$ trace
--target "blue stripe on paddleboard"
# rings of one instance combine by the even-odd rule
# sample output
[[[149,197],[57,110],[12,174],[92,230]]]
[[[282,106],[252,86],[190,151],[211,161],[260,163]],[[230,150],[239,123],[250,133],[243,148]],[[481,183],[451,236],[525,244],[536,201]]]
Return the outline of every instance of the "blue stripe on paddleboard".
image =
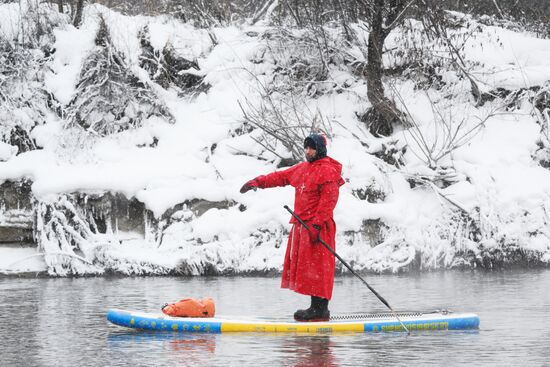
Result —
[[[136,328],[150,330],[165,330],[189,332],[200,332],[221,333],[221,322],[216,322],[208,321],[202,322],[183,320],[160,319],[160,318],[145,317],[119,310],[108,310],[107,319],[114,324],[131,328]]]

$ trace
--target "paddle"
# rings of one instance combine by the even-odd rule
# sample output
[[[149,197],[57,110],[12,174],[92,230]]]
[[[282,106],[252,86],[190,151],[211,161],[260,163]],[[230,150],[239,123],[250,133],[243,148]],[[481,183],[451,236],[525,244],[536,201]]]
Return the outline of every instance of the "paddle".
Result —
[[[337,254],[326,242],[319,238],[320,242],[354,275],[362,281],[368,288],[392,313],[406,331],[410,336],[410,331],[403,323],[393,309],[385,299],[374,289],[358,274],[352,269],[350,265]],[[310,232],[309,226],[295,213],[286,205],[283,207],[292,214],[291,215],[295,218]]]

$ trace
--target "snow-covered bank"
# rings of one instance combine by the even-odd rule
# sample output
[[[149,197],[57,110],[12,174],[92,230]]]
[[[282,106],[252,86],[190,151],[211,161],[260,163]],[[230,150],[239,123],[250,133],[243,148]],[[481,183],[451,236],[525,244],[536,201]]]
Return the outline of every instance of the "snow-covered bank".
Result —
[[[42,254],[37,253],[36,248],[22,247],[0,247],[0,269],[2,269],[2,274],[11,275],[26,273],[41,273],[47,271],[47,267]]]
[[[264,112],[263,117],[273,116],[273,109],[289,122],[314,124],[329,134],[328,154],[343,164],[345,181],[334,216],[338,226],[337,251],[359,270],[390,271],[470,266],[492,266],[520,261],[550,264],[550,171],[541,163],[550,160],[546,126],[550,121],[548,109],[540,111],[534,106],[537,96],[550,93],[550,41],[496,27],[477,25],[484,31],[467,41],[463,53],[482,93],[504,89],[510,93],[476,104],[470,93],[470,82],[450,66],[438,65],[439,87],[419,88],[419,75],[386,79],[388,91],[416,123],[410,129],[399,128],[390,138],[375,138],[356,117],[368,108],[365,79],[344,63],[331,63],[325,81],[296,80],[295,58],[308,60],[313,50],[299,39],[308,35],[306,30],[281,30],[267,26],[236,26],[204,30],[164,17],[127,17],[97,5],[87,7],[83,24],[78,30],[58,16],[52,26],[50,43],[35,48],[27,60],[37,60],[34,80],[10,79],[23,85],[39,85],[45,96],[32,100],[33,110],[16,101],[2,106],[2,144],[0,148],[0,181],[30,180],[37,219],[35,237],[50,275],[115,273],[144,274],[269,271],[281,269],[289,218],[282,205],[292,205],[293,191],[289,188],[262,190],[242,195],[237,191],[247,179],[276,170],[283,158],[292,158],[288,149],[278,142],[270,152],[257,142],[265,138],[261,130],[244,123],[242,108]],[[101,232],[83,205],[77,205],[76,193],[100,196],[106,192],[120,193],[143,204],[144,232],[130,237],[117,227],[117,217]],[[131,86],[119,89],[131,96],[115,100],[97,98],[86,119],[77,116],[78,106],[87,106],[94,89],[85,71],[102,70],[102,56],[117,63],[115,76]],[[173,56],[199,65],[177,73],[189,77],[190,88],[171,76],[165,84],[160,67],[151,68],[142,56],[146,54],[161,61],[166,49]],[[8,143],[12,124],[25,126],[37,148],[16,154],[16,148]],[[8,42],[16,42],[21,25],[13,25],[15,4],[0,4],[0,24],[13,24],[0,34]],[[351,44],[333,56],[355,57],[355,65],[365,61],[359,46]],[[339,30],[327,27],[328,43],[342,45]],[[193,210],[191,203],[196,200],[214,204],[206,211]],[[404,48],[398,35],[387,42],[388,49]],[[401,63],[398,53],[388,54],[387,66]],[[98,129],[107,123],[121,128],[119,132]],[[98,41],[103,20],[109,36]],[[363,28],[354,27],[362,40],[368,36]],[[315,65],[299,74],[307,77]],[[22,87],[19,101],[24,101],[26,90]],[[399,164],[387,164],[391,155]],[[109,106],[124,111],[113,113]],[[0,266],[0,271],[17,270]],[[265,102],[268,94],[274,103]]]

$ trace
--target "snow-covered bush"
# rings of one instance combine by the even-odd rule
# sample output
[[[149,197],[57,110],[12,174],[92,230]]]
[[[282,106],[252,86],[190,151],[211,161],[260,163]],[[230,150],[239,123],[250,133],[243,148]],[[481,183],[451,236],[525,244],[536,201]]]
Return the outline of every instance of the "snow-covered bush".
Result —
[[[540,140],[538,143],[539,149],[534,154],[535,160],[544,167],[550,169],[550,81],[548,81],[532,96],[533,106],[533,112],[541,128],[541,133]]]
[[[0,35],[6,37],[10,40],[18,44],[33,48],[47,47],[53,40],[53,28],[67,23],[67,18],[56,11],[57,7],[52,4],[38,0],[23,0],[15,2],[9,2],[3,5],[3,15],[8,16],[1,21],[5,23],[0,28]]]
[[[189,23],[197,27],[208,27],[225,25],[251,15],[258,7],[262,7],[264,3],[245,0],[219,0],[215,1],[195,0],[130,0],[111,0],[107,1],[96,1],[102,3],[119,12],[129,15],[141,15],[143,14],[156,16],[165,14],[169,14],[176,18]]]
[[[191,61],[179,56],[170,42],[166,43],[162,51],[155,50],[150,42],[149,28],[146,26],[140,31],[139,36],[141,49],[140,62],[140,67],[147,71],[152,79],[164,88],[174,87],[178,89],[179,94],[196,94],[208,91],[209,85],[203,82],[205,76],[196,73],[201,69],[196,60]]]
[[[43,124],[50,109],[50,97],[44,86],[44,74],[47,69],[47,63],[52,52],[52,45],[54,41],[53,29],[66,23],[66,18],[55,11],[49,4],[34,0],[24,0],[0,5],[0,136],[0,140],[17,147],[19,154],[27,151],[36,149],[36,144],[30,136],[30,131],[37,125]]]
[[[266,62],[274,65],[272,79],[266,86],[267,92],[272,93],[277,92],[283,94],[305,94],[311,97],[317,97],[335,90],[340,85],[331,76],[331,69],[337,70],[344,68],[345,55],[339,45],[346,42],[343,34],[338,28],[318,27],[297,31],[289,30],[281,27],[267,30],[261,36],[265,43],[265,47],[258,53],[253,62],[257,63]]]
[[[41,50],[29,48],[0,36],[0,140],[18,147],[19,153],[35,149],[36,145],[29,135],[33,127],[44,122],[47,111],[47,94],[43,88],[43,71],[44,55]]]
[[[100,25],[95,40],[95,47],[85,60],[76,89],[76,94],[67,107],[69,121],[72,126],[79,126],[89,133],[95,135],[104,136],[140,126],[142,122],[152,116],[161,116],[172,122],[173,118],[167,108],[150,87],[133,74],[122,53],[117,50],[111,41],[108,27],[103,17],[100,15]]]
[[[34,235],[38,246],[38,250],[43,253],[48,270],[51,275],[74,275],[101,272],[100,268],[93,266],[94,248],[97,244],[91,229],[83,214],[73,204],[67,196],[63,195],[54,202],[38,202],[34,204],[36,213]]]

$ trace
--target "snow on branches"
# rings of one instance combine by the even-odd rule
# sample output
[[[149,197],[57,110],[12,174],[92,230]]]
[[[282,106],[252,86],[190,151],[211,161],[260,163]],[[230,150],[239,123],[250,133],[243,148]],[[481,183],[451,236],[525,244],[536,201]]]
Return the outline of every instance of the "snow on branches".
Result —
[[[196,93],[207,92],[211,85],[204,83],[204,75],[200,75],[200,68],[196,60],[188,60],[178,55],[172,44],[168,41],[162,51],[156,50],[151,44],[149,27],[145,26],[139,33],[139,37],[141,49],[140,62],[140,67],[147,71],[152,79],[164,88],[174,87],[178,89],[178,94],[184,94],[184,92]]]
[[[100,16],[100,26],[95,39],[95,48],[85,60],[76,89],[75,96],[68,106],[68,120],[71,125],[79,126],[94,135],[104,136],[140,126],[144,120],[152,116],[161,116],[172,122],[173,117],[167,108],[150,87],[133,74],[122,53],[118,51],[112,43],[107,25],[104,19]]]
[[[30,130],[36,125],[43,123],[48,109],[46,105],[46,94],[43,87],[43,67],[44,55],[41,50],[25,47],[0,35],[0,142],[5,142],[17,147],[19,153],[36,149],[35,143],[29,137]]]
[[[97,273],[101,271],[99,267],[94,266],[90,260],[93,256],[94,243],[93,239],[94,235],[89,226],[77,209],[65,196],[61,196],[55,203],[38,202],[35,206],[36,216],[34,235],[40,252],[43,252],[49,275],[65,276],[72,274],[84,274]]]

